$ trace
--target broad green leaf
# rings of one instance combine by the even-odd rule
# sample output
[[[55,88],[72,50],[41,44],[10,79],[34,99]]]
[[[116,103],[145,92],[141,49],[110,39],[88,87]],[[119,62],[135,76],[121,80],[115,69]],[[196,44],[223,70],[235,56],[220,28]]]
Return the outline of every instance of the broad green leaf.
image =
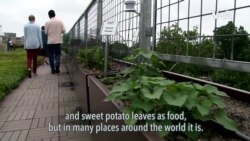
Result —
[[[192,83],[190,82],[186,82],[183,86],[183,87],[193,89],[195,89]]]
[[[218,89],[214,86],[207,84],[203,86],[205,87],[204,88],[207,92],[207,93],[211,94],[218,91]]]
[[[150,101],[146,101],[142,99],[140,99],[137,97],[135,97],[135,98],[131,100],[131,104],[133,107],[141,109],[145,111],[146,112],[147,112],[151,111],[154,107],[154,103]]]
[[[201,85],[196,83],[194,84],[193,84],[195,88],[199,90],[203,90],[205,88]]]
[[[188,87],[184,87],[180,89],[178,89],[178,91],[187,95],[191,95],[195,94],[199,95],[197,94],[199,93],[196,89]]]
[[[228,96],[227,94],[223,92],[218,90],[217,87],[207,84],[204,86],[204,90],[208,91],[206,92],[210,94],[215,94],[219,96],[229,97]]]
[[[225,108],[226,106],[226,105],[223,100],[219,97],[215,95],[208,95],[209,99],[215,103],[219,108]]]
[[[203,121],[207,121],[211,119],[209,116],[202,116],[198,110],[199,109],[195,108],[192,110],[192,115],[195,119]]]
[[[130,80],[130,79],[126,81],[127,85],[128,83],[129,89],[133,90],[131,89],[139,89],[141,87],[139,82],[138,81]]]
[[[141,79],[141,84],[146,86],[150,85],[149,84],[148,80],[144,78],[145,79]]]
[[[130,101],[137,97],[138,91],[136,92],[129,91],[131,92],[126,92],[126,94],[121,96],[121,97],[118,98],[121,100],[123,100],[128,101],[126,100]]]
[[[172,85],[176,82],[169,80],[164,79],[166,78],[162,79],[159,78],[155,79],[149,79],[148,81],[149,83],[161,86],[165,86]]]
[[[159,81],[166,80],[166,78],[162,77],[154,77],[142,76],[141,78],[143,83],[148,84],[148,82],[152,84],[158,84],[161,82]]]
[[[225,128],[232,131],[237,131],[236,124],[233,120],[228,117],[226,113],[223,109],[217,109],[219,110],[215,113],[214,118],[215,118],[215,122],[216,122],[220,124]]]
[[[166,78],[162,77],[148,77],[148,80],[151,81],[157,81],[166,80]]]
[[[143,87],[143,89],[142,87],[140,91],[142,92],[142,93],[144,97],[151,96],[152,95],[149,88],[145,87]]]
[[[207,84],[205,86],[204,84],[204,89],[206,89],[208,93],[213,93],[214,91],[218,91],[218,89],[214,86]]]
[[[124,83],[120,83],[113,86],[111,91],[110,92],[110,93],[123,92],[124,92],[130,89],[129,86],[129,84],[125,82]]]
[[[197,105],[198,101],[197,99],[198,97],[198,93],[196,90],[196,93],[190,93],[185,104],[185,108],[186,107],[190,110]]]
[[[162,95],[165,88],[166,87],[160,87],[156,86],[155,88],[154,86],[153,93],[155,99],[160,99],[160,98]]]
[[[151,93],[149,89],[145,87],[141,89],[141,91],[144,97],[148,98],[149,99],[160,99],[161,95],[162,95],[163,91],[165,88],[164,87],[160,87],[156,86],[157,87],[154,87],[152,92]]]
[[[218,91],[214,93],[219,96],[229,97],[226,93],[221,91]]]
[[[190,85],[190,82],[180,82],[175,85],[178,87],[185,87],[186,85]]]
[[[121,97],[123,93],[121,92],[117,92],[115,93],[111,93],[103,100],[106,101],[113,101],[119,99],[119,97]]]
[[[175,84],[175,82],[170,80],[164,80],[160,81],[159,85],[162,86],[167,86]]]
[[[177,93],[169,91],[164,91],[163,95],[163,99],[170,105],[181,107],[183,106],[183,105],[187,100],[188,96],[185,94],[181,93]]]
[[[135,108],[129,107],[124,107],[122,111],[124,113],[129,115],[129,119],[124,121],[126,125],[133,125],[138,121],[136,120],[132,117],[132,112],[136,111],[135,110]]]
[[[205,116],[209,114],[210,108],[210,107],[204,104],[198,104],[197,107],[198,110],[201,115],[201,116]]]

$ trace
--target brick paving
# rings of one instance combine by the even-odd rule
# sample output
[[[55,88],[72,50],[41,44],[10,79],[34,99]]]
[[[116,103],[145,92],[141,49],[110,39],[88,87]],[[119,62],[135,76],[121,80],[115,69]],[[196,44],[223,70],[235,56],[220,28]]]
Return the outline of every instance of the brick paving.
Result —
[[[63,86],[62,83],[66,82],[70,82],[69,74],[68,76],[64,65],[63,63],[61,66],[61,74],[50,74],[50,70],[48,65],[42,65],[38,68],[36,77],[28,78],[24,79],[17,88],[8,94],[0,103],[0,140],[3,141],[92,141],[91,135],[87,133],[83,132],[59,131],[49,131],[49,125],[57,125],[70,124],[80,122],[78,121],[65,121],[64,117],[66,113],[76,113],[76,108],[79,104],[73,90],[68,86]]]

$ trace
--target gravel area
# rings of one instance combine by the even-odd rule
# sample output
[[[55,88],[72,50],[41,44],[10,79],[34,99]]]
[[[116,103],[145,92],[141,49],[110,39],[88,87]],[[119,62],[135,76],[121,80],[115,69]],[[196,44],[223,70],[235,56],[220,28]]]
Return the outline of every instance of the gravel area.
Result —
[[[239,101],[240,100],[230,99],[229,98],[225,100],[225,102],[227,105],[227,111],[230,117],[237,123],[237,128],[238,126],[239,131],[250,137],[250,103]]]

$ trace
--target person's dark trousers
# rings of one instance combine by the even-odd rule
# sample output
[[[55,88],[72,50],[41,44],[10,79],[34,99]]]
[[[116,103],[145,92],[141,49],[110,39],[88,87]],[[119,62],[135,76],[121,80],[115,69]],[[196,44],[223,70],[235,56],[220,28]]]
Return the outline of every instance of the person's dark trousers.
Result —
[[[60,65],[61,49],[61,44],[48,44],[49,60],[51,69],[51,73],[59,73],[60,71]]]

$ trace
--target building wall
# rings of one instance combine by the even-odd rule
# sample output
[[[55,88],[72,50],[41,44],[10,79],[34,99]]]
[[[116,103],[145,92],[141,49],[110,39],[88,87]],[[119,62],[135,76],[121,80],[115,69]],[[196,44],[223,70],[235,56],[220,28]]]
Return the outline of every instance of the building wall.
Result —
[[[4,36],[7,38],[16,38],[16,33],[6,33],[5,31]]]

